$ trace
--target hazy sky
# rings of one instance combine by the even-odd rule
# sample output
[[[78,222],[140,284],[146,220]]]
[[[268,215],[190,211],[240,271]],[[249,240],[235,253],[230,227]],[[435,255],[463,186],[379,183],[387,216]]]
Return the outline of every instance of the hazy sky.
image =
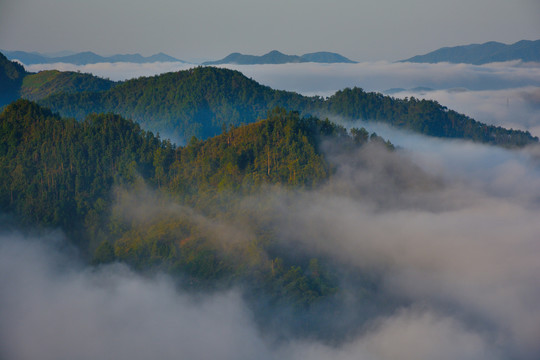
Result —
[[[146,55],[161,51],[185,60],[223,57],[233,51],[255,54],[262,54],[274,49],[291,54],[299,54],[318,51],[334,51],[356,60],[396,60],[431,51],[440,47],[494,41],[511,43],[524,39],[535,40],[540,38],[540,2],[536,0],[408,0],[336,0],[332,1],[312,0],[184,0],[180,1],[172,0],[0,0],[0,49],[51,52],[66,50],[81,51],[89,50],[102,54],[139,52]]]

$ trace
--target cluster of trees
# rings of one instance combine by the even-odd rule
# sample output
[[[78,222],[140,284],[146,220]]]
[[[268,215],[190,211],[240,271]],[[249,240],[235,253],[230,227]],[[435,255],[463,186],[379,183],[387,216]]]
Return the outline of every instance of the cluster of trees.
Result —
[[[496,126],[483,124],[467,116],[448,109],[435,101],[427,100],[420,100],[413,97],[404,99],[397,99],[377,93],[364,92],[361,88],[354,88],[341,90],[323,102],[320,109],[328,113],[333,113],[354,119],[363,119],[388,123],[394,126],[437,137],[469,139],[473,141],[508,147],[521,147],[534,142],[538,142],[538,138],[533,136],[528,132],[503,128]]]
[[[91,112],[113,112],[137,121],[144,127],[155,132],[165,133],[177,139],[183,136],[186,141],[192,136],[204,139],[220,134],[224,125],[238,126],[263,118],[268,110],[278,106],[305,114],[333,114],[355,119],[384,122],[431,136],[469,139],[475,141],[510,147],[520,146],[539,141],[528,132],[485,125],[445,107],[434,101],[411,98],[402,100],[376,93],[366,92],[359,88],[345,89],[326,99],[319,97],[306,97],[292,92],[280,91],[261,85],[236,71],[209,67],[200,67],[195,69],[130,80],[103,92],[60,93],[41,100],[40,104],[47,106],[65,116],[81,119]]]
[[[165,133],[175,138],[184,138],[188,140],[193,136],[204,139],[220,134],[224,124],[238,126],[264,117],[267,111],[278,105],[291,110],[301,107],[301,103],[305,101],[303,96],[293,93],[273,90],[247,78],[238,71],[205,67],[201,67],[189,70],[129,80],[105,92],[87,92],[75,94],[60,93],[39,102],[64,116],[82,119],[89,113],[113,112],[134,120],[154,132]]]
[[[105,91],[110,89],[117,84],[116,82],[84,73],[76,72],[52,70],[46,70],[33,74],[29,74],[24,77],[20,90],[20,94],[22,98],[34,101],[48,97],[50,95],[58,93],[74,93],[88,91],[92,92],[101,91]]]
[[[318,299],[334,293],[337,286],[319,259],[286,257],[287,253],[276,245],[275,237],[261,218],[249,219],[252,228],[242,241],[222,241],[223,232],[217,231],[205,219],[224,224],[235,222],[246,216],[236,204],[238,194],[256,191],[262,187],[277,184],[290,188],[318,186],[332,175],[332,169],[320,149],[321,140],[332,139],[345,147],[360,146],[369,141],[384,141],[363,129],[354,129],[351,133],[327,120],[300,117],[299,113],[277,108],[269,113],[267,119],[241,127],[231,127],[219,136],[204,141],[193,138],[187,146],[177,148],[133,122],[112,114],[90,115],[83,121],[62,118],[30,101],[19,100],[7,106],[0,116],[0,211],[13,213],[24,223],[64,229],[68,235],[95,264],[118,260],[123,261],[138,269],[158,267],[175,274],[180,274],[192,286],[205,286],[216,281],[243,281],[257,285],[277,299],[285,299],[300,306],[307,306]],[[159,209],[170,209],[173,201],[175,210],[152,216],[150,211],[143,220],[124,215],[121,205],[122,197],[143,185],[155,189]],[[146,206],[143,201],[136,206]]]
[[[27,74],[23,66],[18,63],[9,60],[0,52],[0,109],[7,104],[19,98],[20,96],[20,88],[24,78]]]
[[[37,100],[45,98],[50,95],[59,93],[96,92],[108,90],[119,83],[84,73],[76,72],[63,72],[55,70],[48,70],[37,73],[33,73],[27,72],[23,66],[17,62],[9,60],[0,52],[0,109],[6,105],[20,98],[32,100]]]
[[[59,226],[69,231],[80,229],[85,224],[93,223],[97,214],[101,214],[110,202],[111,185],[132,182],[139,175],[151,180],[155,177],[155,153],[162,151],[173,151],[172,144],[161,141],[151,133],[141,130],[138,124],[123,119],[116,115],[91,115],[81,123],[71,119],[62,119],[48,110],[26,100],[19,100],[8,106],[0,116],[0,202],[2,210],[15,212],[22,221],[49,226]]]

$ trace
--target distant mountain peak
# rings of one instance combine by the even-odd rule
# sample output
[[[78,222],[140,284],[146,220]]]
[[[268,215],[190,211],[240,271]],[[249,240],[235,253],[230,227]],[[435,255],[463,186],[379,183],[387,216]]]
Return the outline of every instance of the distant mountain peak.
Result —
[[[265,55],[285,55],[285,54],[277,50],[273,50],[268,53]]]
[[[147,57],[145,57],[138,53],[130,54],[119,54],[108,56],[101,56],[91,51],[87,51],[76,53],[69,55],[52,57],[47,55],[34,52],[14,51],[5,51],[4,53],[9,60],[18,60],[26,65],[38,64],[61,63],[67,63],[79,65],[83,65],[99,63],[110,63],[123,62],[142,63],[165,62],[185,62],[185,61],[177,59],[161,52],[157,54]]]
[[[516,60],[520,60],[526,62],[540,62],[540,40],[533,41],[527,40],[522,40],[509,45],[494,41],[490,41],[482,44],[473,44],[450,47],[444,47],[423,55],[418,55],[400,62],[433,63],[441,62],[458,63],[465,63],[479,65],[495,62],[500,62]]]
[[[246,55],[236,52],[231,53],[221,60],[204,62],[202,65],[213,65],[230,64],[245,65],[268,64],[304,63],[306,62],[327,63],[355,63],[355,62],[337,53],[325,52],[318,52],[305,54],[301,56],[295,55],[287,55],[277,50],[273,50],[261,56],[253,55]]]

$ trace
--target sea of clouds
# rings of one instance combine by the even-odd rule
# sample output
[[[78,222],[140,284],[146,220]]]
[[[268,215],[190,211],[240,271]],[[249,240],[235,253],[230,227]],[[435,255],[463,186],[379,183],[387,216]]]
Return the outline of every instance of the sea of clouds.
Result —
[[[384,360],[389,359],[537,359],[540,352],[540,221],[540,151],[538,147],[510,150],[458,140],[443,140],[413,134],[379,124],[352,122],[348,119],[331,118],[347,127],[362,125],[392,141],[399,149],[391,154],[373,144],[350,154],[337,151],[328,143],[324,149],[337,170],[331,182],[317,189],[292,192],[274,188],[241,200],[244,213],[270,215],[282,242],[294,242],[299,248],[361,271],[376,272],[385,295],[403,300],[390,311],[374,315],[349,336],[336,343],[296,336],[279,342],[261,327],[239,288],[205,294],[194,294],[179,290],[172,279],[165,275],[142,276],[119,264],[89,268],[77,261],[76,252],[64,249],[61,233],[54,232],[44,237],[5,229],[0,236],[0,357],[10,359],[93,359],[97,358],[134,359],[332,359]],[[236,67],[259,82],[275,87],[323,96],[345,86],[360,86],[368,90],[425,86],[435,89],[425,93],[455,106],[498,121],[530,129],[537,127],[538,89],[540,85],[540,68],[526,64],[510,63],[479,66],[441,64],[435,65],[375,63],[350,65],[303,65]],[[130,203],[130,210],[152,206],[147,194]],[[516,117],[495,116],[516,106]],[[355,294],[346,282],[341,289],[346,294]],[[357,308],[351,307],[349,319],[356,319]],[[229,233],[238,224],[225,224]],[[467,87],[467,91],[456,91],[455,87]],[[88,67],[79,67],[81,71],[93,72]]]
[[[241,199],[244,212],[271,218],[279,239],[285,243],[294,242],[297,247],[361,271],[375,272],[380,280],[382,292],[390,297],[405,299],[389,311],[374,314],[347,337],[336,343],[291,335],[287,341],[279,341],[255,320],[255,316],[238,289],[199,294],[179,290],[172,279],[165,275],[141,276],[119,264],[89,269],[77,261],[76,252],[61,247],[62,235],[54,232],[45,237],[4,230],[0,235],[0,357],[23,359],[95,358],[138,359],[154,358],[225,359],[364,359],[368,360],[401,359],[535,359],[540,351],[540,261],[540,222],[540,153],[537,147],[516,151],[455,140],[440,140],[379,126],[370,128],[390,137],[401,148],[392,154],[373,144],[352,153],[336,152],[330,144],[325,145],[326,153],[336,167],[335,175],[330,183],[314,190],[292,191],[276,188]],[[132,198],[125,207],[138,210],[134,216],[139,222],[144,214],[160,215],[150,200],[152,191]],[[354,320],[362,307],[351,307],[349,318]],[[341,292],[355,294],[351,286],[343,282]],[[232,233],[237,223],[219,227]],[[174,204],[165,208],[169,214],[179,207]],[[245,233],[249,229],[243,227],[236,233]]]

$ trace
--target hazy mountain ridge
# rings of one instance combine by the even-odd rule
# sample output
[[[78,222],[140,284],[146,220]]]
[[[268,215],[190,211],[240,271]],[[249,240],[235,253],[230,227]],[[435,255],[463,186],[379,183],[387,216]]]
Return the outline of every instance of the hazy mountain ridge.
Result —
[[[83,65],[101,63],[129,62],[134,63],[172,62],[186,62],[163,53],[160,53],[145,57],[139,54],[118,54],[110,56],[102,56],[89,51],[63,56],[48,56],[40,53],[19,51],[2,51],[10,60],[17,60],[26,65],[58,63],[66,63],[78,65]]]
[[[20,91],[21,97],[30,100],[39,100],[56,93],[73,93],[87,91],[103,91],[108,90],[119,83],[113,81],[94,76],[90,74],[86,74],[77,72],[63,72],[56,70],[47,70],[32,74],[28,74],[23,80]]]
[[[405,60],[400,60],[404,62],[433,63],[441,62],[458,63],[465,63],[479,65],[495,62],[500,62],[516,60],[520,60],[526,62],[540,62],[540,40],[533,41],[523,40],[509,45],[493,41],[480,44],[475,44],[452,47],[445,47],[423,55],[418,55]]]
[[[298,63],[310,62],[325,63],[355,63],[355,62],[337,53],[325,52],[318,52],[306,54],[300,56],[296,55],[287,55],[275,50],[274,50],[266,54],[260,56],[254,55],[246,55],[239,53],[233,53],[220,60],[204,62],[202,65],[210,65],[231,64],[244,65],[267,64],[275,64]]]
[[[375,93],[365,92],[359,88],[341,90],[329,98],[307,97],[291,92],[274,90],[247,78],[238,71],[208,67],[200,67],[194,69],[145,78],[133,79],[104,92],[95,93],[87,92],[75,94],[56,94],[40,101],[42,105],[50,108],[64,116],[81,119],[91,112],[113,112],[140,122],[145,128],[170,136],[176,139],[183,137],[186,142],[192,135],[204,139],[221,133],[223,126],[244,124],[266,116],[267,111],[276,106],[299,111],[305,114],[338,115],[354,120],[360,119],[372,121],[379,121],[432,136],[440,137],[461,138],[503,146],[522,146],[539,140],[526,132],[485,125],[457,112],[450,110],[434,101],[420,100],[413,98],[401,100]]]

